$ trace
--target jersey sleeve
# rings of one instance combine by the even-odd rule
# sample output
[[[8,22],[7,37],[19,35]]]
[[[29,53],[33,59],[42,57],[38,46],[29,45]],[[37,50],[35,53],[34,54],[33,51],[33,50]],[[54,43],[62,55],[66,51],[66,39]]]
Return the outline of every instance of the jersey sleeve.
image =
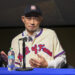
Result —
[[[62,47],[61,45],[55,32],[54,31],[53,42],[53,55],[54,59],[65,53],[65,52]]]
[[[62,47],[55,32],[53,30],[53,53],[52,51],[53,56],[53,60],[52,61],[48,61],[48,68],[60,68],[65,64],[67,63],[66,58],[65,52]]]

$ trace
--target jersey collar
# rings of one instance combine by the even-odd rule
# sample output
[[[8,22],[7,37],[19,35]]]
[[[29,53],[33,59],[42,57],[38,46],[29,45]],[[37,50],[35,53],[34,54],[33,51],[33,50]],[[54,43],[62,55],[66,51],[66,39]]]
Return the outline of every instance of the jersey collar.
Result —
[[[29,36],[33,38],[35,37],[36,38],[40,36],[43,30],[44,29],[40,28],[36,30],[32,36]],[[28,34],[27,30],[24,30],[22,34],[23,39],[25,37],[29,37]]]

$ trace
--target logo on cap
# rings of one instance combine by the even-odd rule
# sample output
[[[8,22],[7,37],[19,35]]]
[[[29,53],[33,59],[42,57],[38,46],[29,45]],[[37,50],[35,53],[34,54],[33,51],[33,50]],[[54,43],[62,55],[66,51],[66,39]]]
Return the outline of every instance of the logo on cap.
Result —
[[[36,10],[36,6],[32,5],[31,8],[31,10]]]

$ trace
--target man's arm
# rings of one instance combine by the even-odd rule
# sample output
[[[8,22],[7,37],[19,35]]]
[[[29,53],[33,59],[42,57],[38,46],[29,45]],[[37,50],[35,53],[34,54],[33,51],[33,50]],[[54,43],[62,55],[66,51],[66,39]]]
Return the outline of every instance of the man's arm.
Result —
[[[62,68],[66,63],[66,55],[64,54],[60,56],[51,61],[48,61],[48,68]]]
[[[45,58],[42,56],[38,54],[37,56],[38,56],[40,60],[35,59],[31,58],[33,59],[30,59],[29,63],[30,61],[30,65],[34,68],[37,67],[41,68],[39,67],[46,68],[59,68],[63,67],[66,63],[66,58],[65,54],[61,55],[61,56],[54,59],[55,60],[49,61],[47,62]]]
[[[65,63],[66,65],[67,60],[66,62],[66,57],[64,49],[62,47],[56,34],[54,30],[53,33],[53,53],[52,51],[53,55],[53,58],[54,60],[48,62],[48,67],[59,68],[61,68]]]
[[[1,57],[4,62],[8,63],[8,58],[7,54],[3,51],[0,52]]]

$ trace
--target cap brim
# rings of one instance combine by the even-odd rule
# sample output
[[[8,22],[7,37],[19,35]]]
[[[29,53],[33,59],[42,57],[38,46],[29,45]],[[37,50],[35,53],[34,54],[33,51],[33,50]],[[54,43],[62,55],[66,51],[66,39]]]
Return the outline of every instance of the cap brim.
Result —
[[[33,11],[32,12],[26,13],[25,16],[27,17],[36,16],[34,17],[42,16],[41,13],[40,13]]]

